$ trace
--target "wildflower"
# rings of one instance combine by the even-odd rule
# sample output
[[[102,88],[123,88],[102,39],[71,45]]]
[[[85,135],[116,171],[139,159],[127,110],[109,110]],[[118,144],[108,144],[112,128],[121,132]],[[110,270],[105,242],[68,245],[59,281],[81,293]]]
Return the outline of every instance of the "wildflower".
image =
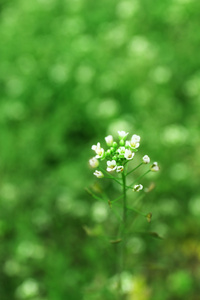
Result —
[[[104,176],[104,175],[101,171],[95,170],[95,172],[93,174],[98,178],[103,178]]]
[[[96,158],[103,158],[104,154],[104,150],[105,149],[101,148],[99,141],[97,144],[98,145],[94,145],[92,146],[92,150],[94,150],[95,151],[97,155],[96,154]]]
[[[151,167],[150,170],[156,172],[160,170],[160,169],[157,162],[154,162]]]
[[[113,171],[117,168],[116,161],[114,160],[110,161],[107,161],[107,171],[109,172]]]
[[[133,191],[139,192],[139,191],[143,189],[143,185],[139,184],[138,185],[134,185]]]
[[[119,139],[125,139],[126,137],[129,133],[124,131],[118,131],[119,137]]]
[[[134,134],[131,139],[130,143],[130,147],[134,149],[139,147],[140,143],[139,145],[140,140],[140,136]]]
[[[117,153],[118,152],[120,157],[123,158],[125,153],[125,149],[126,151],[125,147],[120,147],[117,149]]]
[[[131,160],[133,158],[134,154],[133,152],[132,154],[132,151],[128,149],[125,149],[125,152],[124,156],[127,160]]]
[[[148,155],[144,155],[146,156],[143,156],[142,160],[144,164],[146,164],[150,163],[150,159]]]
[[[123,172],[124,168],[124,166],[117,166],[116,172],[118,173]]]
[[[108,146],[112,146],[113,144],[113,136],[111,135],[107,135],[109,136],[105,137],[105,140]]]
[[[95,168],[99,166],[99,162],[96,157],[94,157],[90,159],[89,162],[90,166],[93,168]]]
[[[130,142],[131,141],[126,141],[125,146],[126,147],[128,148],[131,147]]]

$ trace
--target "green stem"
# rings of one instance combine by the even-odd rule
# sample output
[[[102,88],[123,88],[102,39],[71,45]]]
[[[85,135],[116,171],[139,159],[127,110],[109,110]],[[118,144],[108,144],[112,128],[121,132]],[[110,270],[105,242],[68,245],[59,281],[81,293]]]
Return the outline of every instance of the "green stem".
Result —
[[[126,176],[124,172],[122,174],[123,192],[123,213],[122,224],[121,237],[122,241],[119,247],[120,247],[120,251],[119,264],[120,262],[119,271],[119,299],[124,300],[125,300],[125,295],[123,295],[121,287],[122,283],[121,282],[121,275],[125,268],[126,249],[126,232],[127,214],[127,206],[126,185]]]
[[[150,170],[146,171],[143,175],[140,176],[135,180],[133,182],[130,186],[127,187],[131,188],[137,181],[138,183],[138,179],[139,180],[144,177],[144,176],[150,172],[152,171]]]
[[[111,204],[115,203],[116,202],[122,198],[124,196],[122,195],[117,198],[113,200],[111,200]]]
[[[130,174],[142,165],[144,164],[142,163],[141,163],[133,169],[126,174],[129,175]]]

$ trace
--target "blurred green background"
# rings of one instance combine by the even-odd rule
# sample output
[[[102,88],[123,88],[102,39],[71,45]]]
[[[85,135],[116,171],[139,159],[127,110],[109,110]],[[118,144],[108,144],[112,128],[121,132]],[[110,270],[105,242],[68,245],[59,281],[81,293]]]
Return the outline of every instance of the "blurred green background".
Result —
[[[99,0],[27,0],[6,1],[0,0],[0,174],[0,300],[64,300],[100,300],[115,299],[113,292],[117,258],[114,247],[104,236],[103,230],[113,234],[116,223],[107,203],[95,201],[85,190],[85,186],[97,191],[101,190],[111,196],[119,192],[115,186],[94,177],[87,161],[94,155],[91,146],[99,141],[104,145],[104,137],[109,134],[116,134],[119,129],[141,135],[141,145],[138,157],[147,154],[161,165],[161,172],[154,174],[149,174],[141,183],[147,186],[155,181],[156,188],[143,199],[142,210],[147,213],[153,212],[152,223],[135,216],[136,222],[129,240],[128,266],[124,275],[125,289],[128,293],[128,300],[198,300],[200,291],[199,279],[200,275],[200,190],[199,186],[200,164],[200,137],[199,133],[200,117],[200,4],[199,0]],[[155,232],[164,239],[157,239],[144,232]]]

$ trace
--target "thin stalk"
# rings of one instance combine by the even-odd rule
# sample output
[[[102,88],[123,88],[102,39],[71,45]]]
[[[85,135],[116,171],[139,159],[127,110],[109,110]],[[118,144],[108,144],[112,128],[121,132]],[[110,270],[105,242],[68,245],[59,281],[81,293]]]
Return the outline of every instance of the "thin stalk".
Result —
[[[130,186],[127,187],[131,188],[132,187],[134,183],[138,182],[138,180],[139,180],[144,177],[144,176],[150,172],[152,171],[150,170],[146,171],[143,175],[139,176],[136,180],[134,180]]]
[[[116,202],[122,198],[124,196],[122,195],[117,198],[113,200],[111,200],[111,204],[115,203]]]
[[[121,237],[122,241],[119,247],[120,247],[120,251],[119,264],[120,262],[119,271],[119,299],[124,300],[125,300],[125,295],[123,295],[122,290],[121,275],[125,268],[126,249],[126,232],[127,214],[127,205],[126,186],[126,175],[123,171],[122,174],[123,192],[123,213],[122,224]]]
[[[133,169],[126,174],[129,175],[130,174],[142,165],[144,164],[142,163],[141,163]]]

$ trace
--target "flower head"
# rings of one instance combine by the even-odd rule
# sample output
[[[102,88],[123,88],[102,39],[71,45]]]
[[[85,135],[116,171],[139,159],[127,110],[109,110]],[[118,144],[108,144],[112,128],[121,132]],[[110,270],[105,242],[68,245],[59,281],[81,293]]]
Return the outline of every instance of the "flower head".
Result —
[[[157,162],[154,162],[151,167],[150,170],[156,172],[160,170],[160,169]]]
[[[137,184],[139,185],[134,185],[133,191],[139,192],[139,191],[143,189],[143,185],[141,184]]]
[[[94,157],[90,159],[89,162],[90,166],[93,168],[95,168],[99,166],[99,162],[96,157]]]
[[[128,149],[125,149],[125,152],[124,156],[127,160],[131,160],[133,158],[134,154],[133,152],[132,154],[132,151]]]
[[[93,174],[98,178],[103,178],[104,176],[104,175],[101,171],[95,170],[95,172]]]
[[[119,137],[119,139],[125,139],[126,137],[129,133],[124,131],[118,131]]]
[[[116,162],[117,161],[113,160],[111,161],[107,161],[107,171],[110,172],[114,171],[117,167]]]
[[[146,156],[143,156],[142,160],[144,164],[146,164],[150,163],[150,159],[148,155],[144,155]]]
[[[105,137],[105,140],[108,146],[112,146],[113,144],[113,136],[111,135],[107,135],[109,136]]]

